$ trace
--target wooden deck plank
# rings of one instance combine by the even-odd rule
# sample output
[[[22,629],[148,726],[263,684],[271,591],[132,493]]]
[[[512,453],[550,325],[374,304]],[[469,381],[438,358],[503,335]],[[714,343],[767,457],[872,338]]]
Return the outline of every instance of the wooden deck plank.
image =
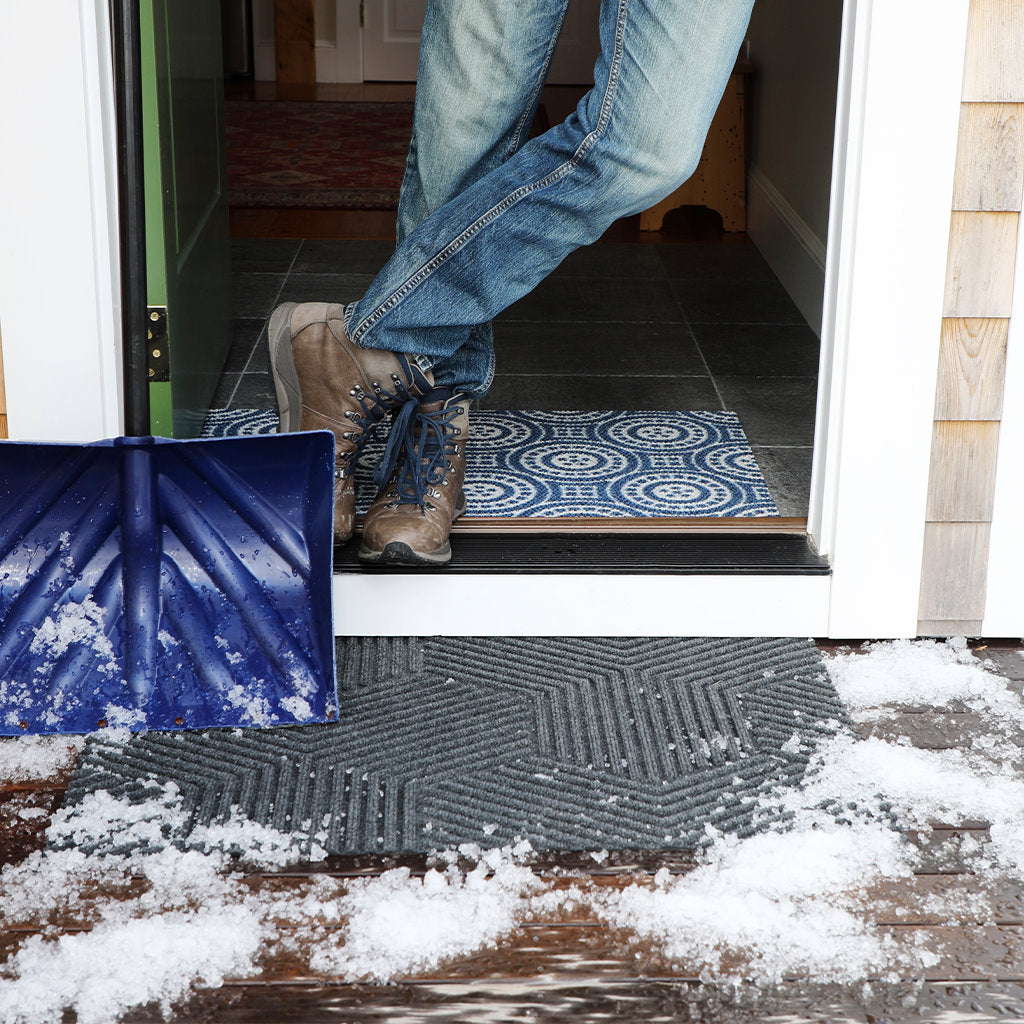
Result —
[[[362,1024],[366,1022],[397,1024],[464,1024],[468,1021],[490,1021],[503,1024],[570,1024],[577,1021],[679,1021],[728,1020],[741,1024],[761,1019],[761,1012],[745,1009],[741,999],[733,999],[710,986],[664,981],[627,981],[584,984],[554,979],[527,979],[514,982],[463,984],[422,983],[378,986],[237,985],[218,992],[201,992],[175,1020],[183,1024],[205,1024],[214,1019],[220,1024],[299,1024]],[[125,1017],[126,1024],[156,1024],[162,1019],[155,1009]],[[750,991],[747,999],[773,1008],[780,1001]]]
[[[984,722],[983,716],[969,712],[948,712],[924,714],[897,713],[865,719],[857,723],[856,730],[861,738],[874,738],[889,742],[906,739],[916,748],[929,750],[970,749],[972,737],[977,736]]]

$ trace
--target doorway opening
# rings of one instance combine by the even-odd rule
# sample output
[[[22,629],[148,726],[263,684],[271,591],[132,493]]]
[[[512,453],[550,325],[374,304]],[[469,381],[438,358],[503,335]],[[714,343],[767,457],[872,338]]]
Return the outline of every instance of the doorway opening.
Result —
[[[708,515],[656,516],[645,521],[619,512],[620,523],[578,515],[571,529],[746,530],[802,533],[806,528],[818,386],[819,342],[842,1],[787,0],[781,4],[757,4],[741,60],[746,62],[744,230],[728,230],[721,210],[684,202],[651,231],[639,216],[615,223],[598,244],[572,254],[541,286],[500,315],[495,328],[499,372],[490,394],[478,404],[483,413],[501,410],[684,410],[735,414],[774,506],[769,514]],[[272,409],[275,402],[262,330],[269,311],[280,301],[324,299],[344,302],[357,298],[392,251],[394,211],[369,208],[234,206],[232,210],[235,342],[213,404],[215,410]],[[321,83],[310,91],[310,104],[412,105],[413,82],[368,81],[359,83]],[[229,82],[226,93],[230,105],[293,102],[295,93],[272,82]],[[587,86],[548,85],[536,128],[564,117]],[[459,530],[497,529],[489,516],[469,517]],[[549,531],[553,524],[537,522],[533,528]]]

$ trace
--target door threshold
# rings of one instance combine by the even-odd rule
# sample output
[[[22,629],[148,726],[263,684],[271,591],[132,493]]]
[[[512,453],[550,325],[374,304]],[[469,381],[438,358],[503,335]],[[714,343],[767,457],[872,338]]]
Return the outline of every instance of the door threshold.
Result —
[[[452,535],[481,534],[504,535],[517,534],[550,535],[693,534],[707,535],[720,534],[785,534],[806,535],[807,517],[533,517],[505,517],[463,516],[452,527]],[[356,519],[356,530],[361,530],[363,516]]]
[[[443,570],[406,567],[387,569],[364,566],[358,561],[359,535],[335,550],[335,574],[391,574],[441,571],[448,574],[493,574],[710,575],[830,575],[831,568],[827,560],[816,553],[807,535],[799,532],[678,532],[530,533],[523,531],[484,532],[464,531],[452,539],[453,558]]]

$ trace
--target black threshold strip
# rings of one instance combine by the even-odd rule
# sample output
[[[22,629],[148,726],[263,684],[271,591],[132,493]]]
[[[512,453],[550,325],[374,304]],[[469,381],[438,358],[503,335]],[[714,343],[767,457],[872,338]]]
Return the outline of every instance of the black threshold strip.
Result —
[[[807,537],[801,534],[501,534],[469,533],[452,537],[453,557],[443,572],[469,574],[593,574],[646,575],[700,574],[827,575],[831,573],[829,562],[814,551]],[[407,568],[379,569],[363,566],[358,560],[359,534],[335,550],[334,567],[335,573],[439,571]]]

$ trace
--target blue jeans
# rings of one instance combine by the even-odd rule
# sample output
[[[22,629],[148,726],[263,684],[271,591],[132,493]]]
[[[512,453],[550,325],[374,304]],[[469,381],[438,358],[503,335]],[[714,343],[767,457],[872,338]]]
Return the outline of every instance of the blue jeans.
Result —
[[[600,14],[601,52],[595,67],[595,84],[566,121],[536,138],[526,141],[569,0],[429,0],[422,37],[413,134],[400,198],[397,249],[362,298],[345,309],[348,337],[361,346],[417,354],[423,366],[433,366],[436,382],[480,397],[489,389],[495,367],[490,320],[537,285],[574,249],[598,239],[614,220],[648,209],[684,182],[696,168],[711,121],[729,77],[750,16],[753,0],[602,0]]]

